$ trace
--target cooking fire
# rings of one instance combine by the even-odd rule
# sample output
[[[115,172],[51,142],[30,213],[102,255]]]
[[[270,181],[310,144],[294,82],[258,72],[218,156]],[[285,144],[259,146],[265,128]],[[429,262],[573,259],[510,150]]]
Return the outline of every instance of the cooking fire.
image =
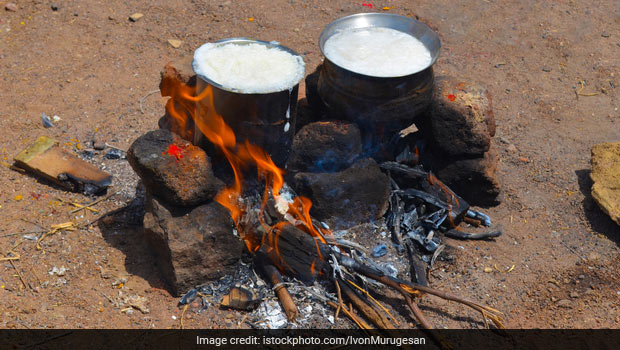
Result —
[[[447,248],[442,237],[461,239],[494,239],[502,232],[467,233],[460,226],[491,226],[491,218],[471,208],[467,201],[487,205],[501,195],[493,178],[493,155],[489,156],[489,140],[495,132],[489,97],[477,87],[434,78],[432,68],[440,44],[435,34],[423,24],[404,17],[392,20],[406,22],[426,34],[420,37],[389,26],[383,16],[368,16],[381,28],[369,30],[359,26],[355,15],[330,24],[320,39],[326,53],[325,63],[305,79],[305,97],[298,102],[298,82],[304,77],[303,57],[277,43],[243,39],[229,39],[203,45],[195,53],[192,72],[180,63],[165,66],[160,87],[162,96],[169,96],[165,115],[160,121],[160,129],[139,137],[128,151],[128,160],[145,185],[147,193],[146,235],[160,261],[162,275],[185,307],[199,299],[204,307],[218,299],[222,306],[250,310],[268,310],[259,286],[266,284],[251,276],[248,264],[237,263],[244,255],[252,261],[251,267],[275,292],[289,323],[297,322],[308,309],[300,310],[289,289],[298,290],[334,311],[334,320],[343,314],[362,329],[400,327],[395,308],[381,299],[396,292],[421,327],[433,328],[415,301],[425,294],[461,303],[479,312],[485,325],[504,328],[500,311],[431,287],[429,271]],[[367,238],[373,225],[384,227],[386,241],[373,247],[349,234],[356,231]],[[455,165],[478,160],[491,164],[482,170]],[[443,180],[469,189],[462,194],[451,189]],[[419,66],[402,64],[411,56],[419,60]],[[442,143],[437,128],[450,135]],[[472,119],[484,121],[483,126],[469,124]],[[272,320],[269,328],[286,326]],[[381,69],[380,62],[397,63]],[[377,260],[390,255],[395,262]]]

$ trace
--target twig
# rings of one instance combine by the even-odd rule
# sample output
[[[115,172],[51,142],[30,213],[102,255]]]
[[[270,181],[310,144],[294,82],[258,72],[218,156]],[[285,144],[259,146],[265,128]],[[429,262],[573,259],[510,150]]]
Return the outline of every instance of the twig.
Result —
[[[77,208],[80,209],[86,209],[94,213],[98,213],[98,210],[95,209],[88,206],[83,205],[78,203],[66,201],[61,198],[57,197],[57,201],[58,200],[61,202],[72,205]]]
[[[183,311],[180,320],[180,329],[184,329],[184,316],[189,306],[189,304],[186,304],[183,309]]]
[[[123,153],[127,153],[127,150],[124,149],[113,145],[108,143],[105,143],[106,147],[107,147],[111,148],[116,149],[123,152]]]
[[[289,321],[292,322],[297,318],[298,314],[298,310],[287,289],[284,285],[282,278],[279,272],[272,264],[266,264],[262,267],[269,278],[273,286],[274,291],[277,295],[280,301]]]
[[[583,80],[580,80],[579,83],[581,86],[581,88],[575,93],[579,96],[587,96],[585,97],[591,96],[595,96],[599,94],[600,93],[582,93],[581,91],[585,88],[585,84]]]
[[[39,285],[42,285],[42,283],[39,277],[34,270],[34,269],[32,266],[30,269],[31,272],[35,277],[36,278]]]
[[[60,224],[56,225],[52,225],[50,231],[46,232],[37,240],[36,247],[37,250],[41,250],[43,249],[40,244],[46,237],[54,234],[58,232],[59,231],[65,230],[72,231],[76,230],[76,225],[72,222],[67,222]]]
[[[160,92],[159,88],[158,90],[153,90],[149,92],[143,97],[139,100],[139,104],[141,113],[144,114],[145,114],[143,110],[143,101],[151,95],[155,93]]]
[[[355,284],[348,280],[345,282],[337,281],[338,284],[342,283],[342,285],[340,286],[346,295],[360,312],[364,315],[373,323],[378,327],[384,329],[395,329],[396,325],[388,318],[379,312],[360,297],[347,283],[355,286],[359,289]],[[384,310],[390,316],[393,321],[394,319],[385,308]],[[382,308],[384,307],[379,304]]]
[[[456,229],[450,229],[444,233],[445,236],[457,239],[466,240],[484,240],[501,236],[502,232],[498,230],[485,233],[478,233],[476,234],[463,232]]]
[[[9,261],[18,260],[22,257],[20,255],[13,252],[10,253],[16,254],[16,256],[8,257],[4,257],[0,258],[0,261]]]
[[[31,289],[32,291],[32,288],[29,283],[26,283],[24,278],[19,269],[18,269],[13,261],[14,260],[9,260],[9,262],[15,270],[17,273],[21,281],[26,289]]]
[[[77,208],[69,212],[72,214],[73,214],[83,209],[85,209],[88,207],[92,207],[92,206],[101,202],[108,199],[113,196],[120,192],[120,190],[118,191],[116,191],[98,199],[84,206],[80,207]]]

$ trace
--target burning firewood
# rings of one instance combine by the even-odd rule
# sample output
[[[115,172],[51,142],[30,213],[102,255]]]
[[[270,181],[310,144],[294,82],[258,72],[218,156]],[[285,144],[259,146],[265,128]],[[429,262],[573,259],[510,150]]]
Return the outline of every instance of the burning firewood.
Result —
[[[244,241],[248,250],[254,257],[254,262],[271,282],[290,320],[297,316],[297,309],[282,283],[281,273],[309,284],[320,278],[332,281],[338,292],[338,300],[329,300],[328,304],[336,306],[337,312],[341,310],[363,328],[368,326],[354,314],[352,306],[346,307],[343,300],[344,296],[376,326],[382,328],[394,328],[396,321],[385,307],[375,300],[360,281],[366,278],[386,286],[400,293],[416,318],[424,328],[433,328],[415,303],[414,298],[423,294],[429,294],[464,304],[480,312],[486,325],[489,318],[497,328],[503,328],[501,313],[496,310],[420,284],[406,281],[391,276],[372,264],[365,254],[350,245],[339,245],[337,240],[333,238],[330,230],[316,225],[310,215],[312,203],[309,199],[294,194],[285,185],[283,176],[284,170],[277,167],[267,152],[250,142],[238,143],[234,132],[215,111],[212,92],[208,85],[202,92],[173,79],[162,83],[162,91],[167,91],[171,98],[167,106],[169,114],[175,118],[178,125],[186,125],[188,115],[200,131],[222,154],[229,163],[234,175],[234,184],[219,192],[215,200],[229,210],[240,236]],[[414,177],[425,192],[408,186],[394,192],[396,208],[404,204],[402,213],[408,215],[398,227],[405,227],[407,235],[435,251],[438,244],[433,238],[433,231],[445,226],[443,222],[449,222],[453,225],[467,215],[469,206],[429,173],[420,172],[418,177],[417,170],[398,169]],[[256,170],[258,179],[264,181],[261,196],[255,190],[244,188],[247,183],[244,178],[252,168]],[[209,106],[204,115],[192,106],[198,101]],[[416,204],[435,208],[433,212],[417,212]],[[186,106],[184,114],[174,110],[176,105]]]

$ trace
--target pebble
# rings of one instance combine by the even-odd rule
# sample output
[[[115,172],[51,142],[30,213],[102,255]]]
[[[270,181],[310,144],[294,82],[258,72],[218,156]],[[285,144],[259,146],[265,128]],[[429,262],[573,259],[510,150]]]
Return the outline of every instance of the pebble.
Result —
[[[571,298],[578,298],[579,296],[580,295],[576,292],[571,292],[570,295]]]
[[[168,42],[172,47],[177,48],[181,46],[183,42],[181,40],[173,39],[168,39]]]
[[[51,4],[51,8],[53,11],[57,11],[58,9],[58,5],[54,3]]]
[[[111,149],[105,154],[103,158],[108,159],[121,159],[123,155],[121,150],[115,149]]]
[[[387,246],[384,244],[380,244],[380,245],[373,249],[371,255],[376,258],[381,257],[387,254]]]
[[[571,306],[571,301],[567,299],[561,299],[563,300],[559,300],[556,304],[557,306],[565,308],[570,308]]]
[[[94,142],[93,144],[93,148],[96,150],[103,150],[107,147],[106,146],[104,142]]]
[[[542,71],[547,72],[551,72],[551,69],[547,67],[542,67]]]
[[[133,22],[136,22],[141,19],[144,15],[140,13],[135,13],[129,16],[129,20]]]
[[[492,268],[488,267],[486,267],[485,269],[484,267],[484,272],[487,273],[489,273],[493,271]]]
[[[7,11],[14,12],[18,11],[18,8],[16,4],[14,3],[7,3],[5,6],[5,10]]]

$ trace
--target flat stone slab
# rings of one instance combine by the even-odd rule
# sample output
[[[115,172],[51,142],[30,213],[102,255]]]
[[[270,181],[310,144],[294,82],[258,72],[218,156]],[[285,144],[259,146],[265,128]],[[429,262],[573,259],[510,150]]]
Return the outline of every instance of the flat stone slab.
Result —
[[[594,183],[592,187],[592,196],[603,211],[614,221],[620,226],[620,142],[613,143],[606,143],[595,145],[591,150],[592,158],[591,162],[592,166],[592,171],[590,175]]]

